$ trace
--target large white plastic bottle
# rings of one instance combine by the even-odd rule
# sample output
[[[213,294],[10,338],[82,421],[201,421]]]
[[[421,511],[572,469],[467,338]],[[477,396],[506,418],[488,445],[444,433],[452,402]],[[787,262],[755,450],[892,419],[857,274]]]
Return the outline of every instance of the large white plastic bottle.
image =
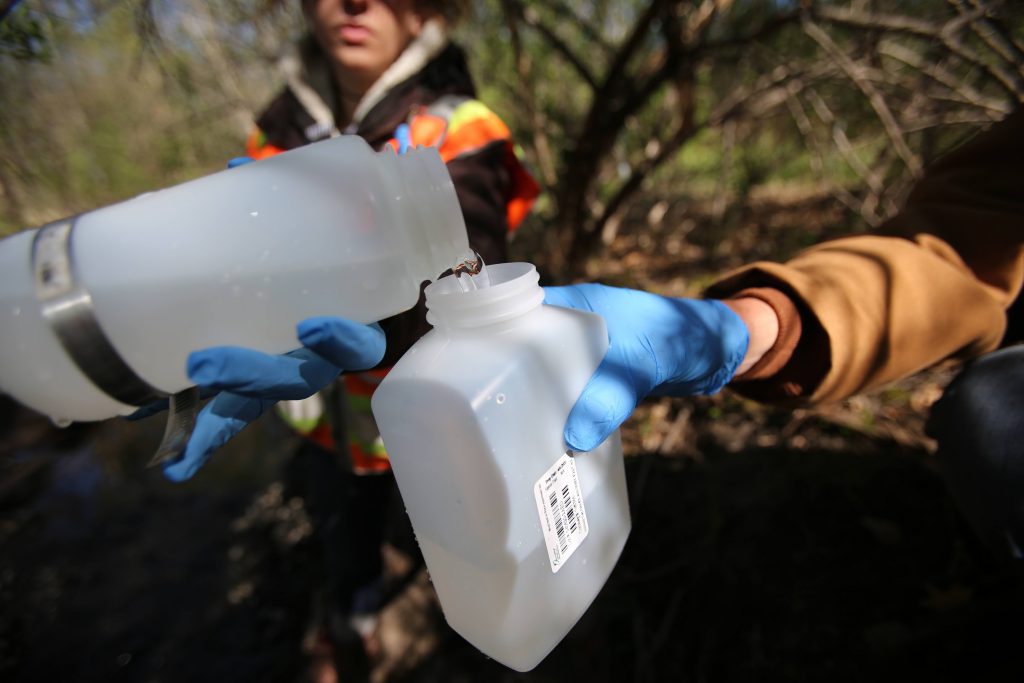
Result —
[[[296,347],[295,323],[313,315],[335,315],[369,323],[413,307],[422,285],[471,255],[461,211],[447,170],[435,149],[419,149],[400,156],[389,151],[377,154],[360,138],[343,136],[136,198],[0,241],[0,390],[56,420],[97,420],[131,412],[135,407],[100,390],[91,378],[95,365],[110,364],[111,350],[142,381],[160,392],[174,393],[187,387],[186,358],[190,351],[216,345],[242,345],[277,354]],[[87,326],[113,349],[95,350],[104,344],[85,341],[73,361],[50,317],[84,305]],[[49,301],[46,312],[40,294],[48,284],[59,287],[70,277],[78,289]],[[76,339],[89,339],[76,318],[62,331],[74,347]]]
[[[597,315],[545,305],[535,268],[526,262],[487,266],[491,286],[466,292],[455,277],[444,278],[426,288],[428,320],[435,327],[405,354],[376,390],[371,405],[448,624],[485,654],[516,670],[533,669],[571,629],[602,587],[619,556],[631,528],[619,432],[591,453],[569,454],[562,436],[568,413],[604,355],[608,344],[605,322]]]

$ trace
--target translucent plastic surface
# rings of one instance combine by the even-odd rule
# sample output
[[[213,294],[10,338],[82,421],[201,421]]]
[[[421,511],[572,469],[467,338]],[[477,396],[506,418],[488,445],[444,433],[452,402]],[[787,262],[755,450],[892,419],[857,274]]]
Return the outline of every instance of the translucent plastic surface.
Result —
[[[574,456],[590,532],[556,574],[550,563],[534,492],[538,480],[564,454],[563,429],[569,411],[608,347],[605,325],[598,316],[539,304],[536,275],[526,263],[488,266],[492,287],[465,293],[447,278],[431,286],[457,297],[488,297],[488,306],[448,306],[442,311],[428,299],[435,328],[412,347],[383,381],[373,397],[373,410],[446,618],[452,627],[487,655],[521,672],[536,666],[576,623],[603,585],[618,558],[630,528],[621,446],[617,433],[594,452]],[[527,265],[535,285],[517,293],[502,290],[503,283],[524,275]],[[473,320],[490,319],[492,323],[472,326]]]
[[[27,405],[61,422],[73,416],[81,420],[97,420],[132,411],[132,407],[120,404],[96,389],[67,356],[41,315],[34,289],[30,261],[30,248],[35,231],[27,231],[0,241],[0,389]]]
[[[358,137],[340,137],[78,216],[71,239],[72,260],[79,282],[89,291],[100,327],[129,366],[150,385],[171,393],[189,386],[184,367],[189,352],[213,345],[239,345],[276,353],[296,348],[295,326],[302,318],[330,314],[365,322],[379,320],[414,306],[422,281],[432,279],[469,254],[465,228],[449,175],[435,150],[419,150],[402,157],[389,153],[376,154]],[[2,328],[0,332],[0,386],[26,404],[59,419],[96,420],[129,410],[95,389],[68,359],[39,314],[31,279],[29,234],[0,241]]]

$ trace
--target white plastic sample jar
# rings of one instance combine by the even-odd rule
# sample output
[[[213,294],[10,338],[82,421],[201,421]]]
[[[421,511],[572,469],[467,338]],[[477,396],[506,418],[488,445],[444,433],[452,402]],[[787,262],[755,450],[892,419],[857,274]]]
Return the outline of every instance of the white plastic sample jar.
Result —
[[[618,558],[631,528],[619,432],[590,453],[568,453],[562,435],[568,413],[609,346],[604,320],[593,314],[545,305],[536,269],[526,262],[487,266],[491,286],[465,292],[453,275],[427,287],[428,320],[435,326],[404,355],[376,390],[371,403],[406,506],[448,623],[483,653],[518,671],[531,670],[551,651],[580,618],[604,584]]]
[[[96,374],[116,362],[145,386],[170,394],[189,386],[184,367],[189,352],[216,345],[239,345],[277,354],[297,347],[295,323],[310,316],[333,315],[365,322],[379,320],[414,306],[422,284],[471,256],[461,211],[448,171],[435,149],[421,148],[399,156],[389,150],[377,154],[358,136],[342,136],[83,214],[0,241],[0,390],[58,421],[103,419],[135,410],[129,396],[100,389]],[[81,319],[59,329],[54,323],[68,308],[82,312],[92,336],[81,334]],[[64,284],[67,290],[46,301],[45,287]],[[106,353],[96,353],[96,338],[110,346]]]

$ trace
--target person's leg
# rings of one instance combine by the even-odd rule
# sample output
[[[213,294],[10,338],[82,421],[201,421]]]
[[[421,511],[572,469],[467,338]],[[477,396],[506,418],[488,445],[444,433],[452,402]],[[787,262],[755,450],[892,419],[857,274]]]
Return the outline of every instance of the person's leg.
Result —
[[[394,479],[390,473],[363,475],[353,473],[341,456],[304,439],[289,464],[290,493],[302,496],[312,526],[316,553],[323,561],[319,568],[324,582],[324,612],[319,637],[328,639],[337,673],[347,680],[355,681],[368,680],[370,663],[364,650],[364,635],[356,623],[361,615],[375,613],[381,600],[382,544],[386,515],[394,489]]]
[[[981,539],[998,554],[1011,557],[1024,568],[1024,344],[991,353],[968,364],[935,405],[929,420],[928,431],[938,442],[938,453],[947,484],[955,500]]]

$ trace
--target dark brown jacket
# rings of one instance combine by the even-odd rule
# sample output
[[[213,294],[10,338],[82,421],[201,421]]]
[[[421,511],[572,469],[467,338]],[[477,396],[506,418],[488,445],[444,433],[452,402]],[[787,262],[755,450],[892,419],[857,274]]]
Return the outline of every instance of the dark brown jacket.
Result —
[[[515,179],[510,171],[508,141],[497,141],[448,161],[447,166],[455,187],[466,223],[470,246],[481,255],[487,264],[507,261],[507,241],[509,228],[506,216],[506,205],[513,191]],[[394,87],[353,127],[343,132],[362,136],[374,149],[380,149],[393,139],[397,126],[409,121],[414,112],[447,96],[475,97],[475,90],[462,50],[455,45],[450,44],[417,73]],[[257,121],[257,133],[250,138],[249,153],[261,157],[260,150],[286,151],[328,137],[332,131],[319,124],[289,86],[277,96]],[[387,351],[381,366],[390,366],[428,329],[423,295],[412,310],[381,322],[387,336]],[[304,45],[303,60],[311,72],[318,67],[315,47]],[[328,86],[312,83],[326,103],[335,99]]]

